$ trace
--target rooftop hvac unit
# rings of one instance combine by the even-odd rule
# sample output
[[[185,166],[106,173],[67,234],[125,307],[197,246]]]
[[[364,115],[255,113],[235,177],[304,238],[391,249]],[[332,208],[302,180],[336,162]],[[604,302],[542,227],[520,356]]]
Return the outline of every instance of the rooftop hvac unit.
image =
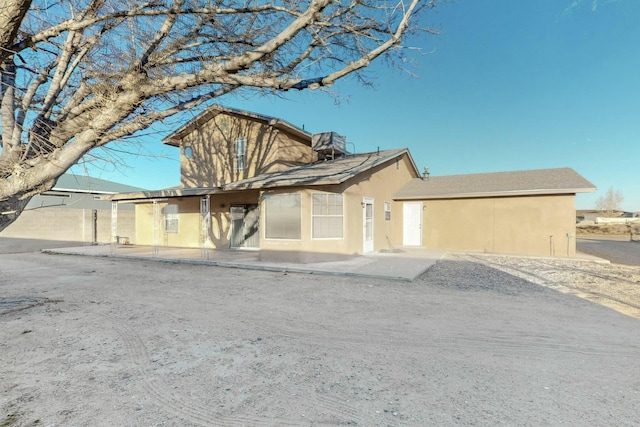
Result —
[[[312,149],[319,153],[321,159],[324,158],[333,158],[347,153],[346,148],[346,137],[338,134],[335,132],[323,132],[325,133],[314,134],[312,137]]]

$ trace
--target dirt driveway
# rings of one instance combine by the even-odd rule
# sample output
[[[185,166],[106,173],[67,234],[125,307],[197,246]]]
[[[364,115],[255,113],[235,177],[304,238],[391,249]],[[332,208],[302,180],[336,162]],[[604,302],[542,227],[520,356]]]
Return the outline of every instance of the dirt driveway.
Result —
[[[577,249],[582,252],[609,260],[613,263],[636,266],[640,266],[640,241],[631,241],[625,236],[625,240],[615,240],[604,238],[600,236],[586,238],[584,237],[577,239]]]
[[[237,270],[203,266],[87,257],[23,254],[0,256],[0,425],[33,426],[189,426],[193,425],[250,426],[353,425],[366,426],[485,425],[636,425],[640,415],[640,321],[586,300],[551,289],[554,266],[525,268],[492,258],[456,256],[438,263],[417,281],[406,283],[378,280]],[[630,287],[640,274],[637,268],[618,272]],[[529,280],[549,281],[543,287]]]

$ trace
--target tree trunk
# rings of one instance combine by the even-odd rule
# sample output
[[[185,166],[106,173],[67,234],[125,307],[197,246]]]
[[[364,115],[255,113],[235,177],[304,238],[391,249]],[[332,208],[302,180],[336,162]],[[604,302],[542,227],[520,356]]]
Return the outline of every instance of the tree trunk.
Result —
[[[3,4],[0,8],[0,26],[2,29],[0,32],[0,62],[3,62],[6,57],[13,54],[9,48],[14,42],[20,28],[22,22],[31,5],[31,0],[3,0]]]
[[[0,233],[17,219],[24,209],[30,200],[31,200],[32,196],[27,197],[23,199],[19,199],[18,195],[5,200],[0,200]]]

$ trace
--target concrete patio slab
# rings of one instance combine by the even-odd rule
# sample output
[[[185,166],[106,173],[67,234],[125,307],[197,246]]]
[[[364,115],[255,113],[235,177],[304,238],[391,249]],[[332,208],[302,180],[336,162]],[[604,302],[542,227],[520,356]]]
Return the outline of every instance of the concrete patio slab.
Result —
[[[224,267],[271,271],[381,278],[405,281],[411,281],[421,275],[446,254],[446,252],[419,248],[387,253],[374,253],[339,261],[307,263],[295,263],[264,261],[259,258],[259,251],[245,250],[205,250],[193,248],[160,247],[155,254],[152,246],[122,245],[98,245],[90,246],[70,247],[47,249],[45,253],[140,259],[170,262],[193,263]]]

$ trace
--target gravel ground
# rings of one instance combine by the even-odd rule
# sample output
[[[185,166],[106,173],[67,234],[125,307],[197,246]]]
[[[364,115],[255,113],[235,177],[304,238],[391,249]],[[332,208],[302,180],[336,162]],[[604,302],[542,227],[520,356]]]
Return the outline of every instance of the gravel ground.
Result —
[[[500,256],[468,255],[459,255],[457,259],[463,259],[480,264],[487,268],[496,269],[525,280],[529,283],[540,285],[564,293],[571,294],[608,307],[630,316],[640,319],[640,267],[576,260],[562,260]]]
[[[629,309],[638,307],[639,268],[581,262],[469,255],[449,256],[412,283],[378,280],[237,270],[194,265],[37,254],[0,255],[0,426],[155,426],[305,426],[344,425],[377,426],[472,425],[488,426],[545,425],[634,426],[640,418],[640,321],[571,294],[604,295]]]

